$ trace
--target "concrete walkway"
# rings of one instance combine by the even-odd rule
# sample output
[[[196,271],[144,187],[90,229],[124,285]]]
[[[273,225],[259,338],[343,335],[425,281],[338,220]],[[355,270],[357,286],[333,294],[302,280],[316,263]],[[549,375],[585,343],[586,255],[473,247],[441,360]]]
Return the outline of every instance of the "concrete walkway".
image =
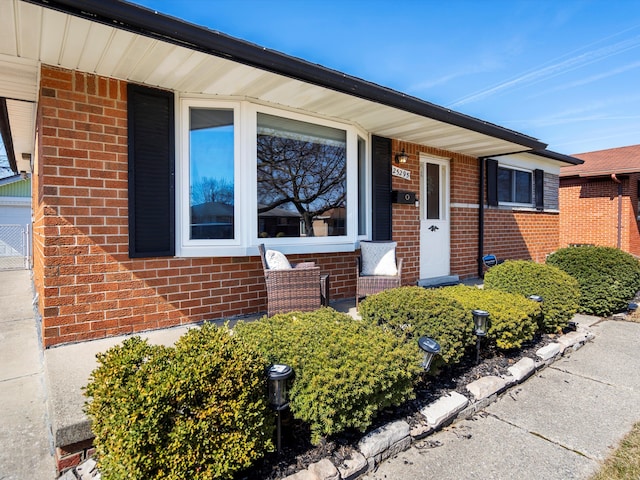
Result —
[[[396,479],[433,479],[444,480],[489,479],[493,480],[586,479],[599,468],[599,462],[605,459],[640,418],[640,324],[620,321],[603,321],[590,327],[596,338],[579,350],[561,359],[505,394],[497,401],[471,419],[456,423],[414,444],[411,448],[384,462],[373,472],[364,477],[369,480]]]
[[[0,480],[51,480],[55,478],[55,469],[49,423],[47,416],[46,395],[42,351],[39,341],[39,336],[32,303],[31,271],[0,271]]]

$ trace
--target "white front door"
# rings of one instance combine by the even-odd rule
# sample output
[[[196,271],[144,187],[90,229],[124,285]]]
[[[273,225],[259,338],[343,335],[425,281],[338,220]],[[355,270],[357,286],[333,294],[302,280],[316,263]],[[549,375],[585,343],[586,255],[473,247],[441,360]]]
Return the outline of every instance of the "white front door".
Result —
[[[420,278],[429,278],[450,275],[450,244],[449,177],[450,164],[448,159],[444,159],[425,156],[421,156],[420,169]]]

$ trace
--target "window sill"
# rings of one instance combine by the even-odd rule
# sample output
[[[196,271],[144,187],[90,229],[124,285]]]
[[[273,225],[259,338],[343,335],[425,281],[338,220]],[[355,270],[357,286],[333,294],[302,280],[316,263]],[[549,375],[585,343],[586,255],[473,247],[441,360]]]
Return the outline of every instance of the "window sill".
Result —
[[[486,208],[491,209],[502,210],[523,212],[540,213],[545,213],[558,214],[560,213],[559,209],[555,208],[549,208],[539,209],[535,207],[523,205],[513,204],[501,204],[498,206],[486,206]]]
[[[264,242],[260,241],[256,242],[255,245],[247,246],[182,246],[176,253],[177,258],[235,257],[259,256],[258,245],[263,242],[267,248],[271,248],[277,250],[286,255],[293,254],[313,254],[336,253],[343,253],[354,252],[356,249],[356,243],[347,241],[343,242],[322,243],[298,245],[286,244],[274,239],[264,239]]]

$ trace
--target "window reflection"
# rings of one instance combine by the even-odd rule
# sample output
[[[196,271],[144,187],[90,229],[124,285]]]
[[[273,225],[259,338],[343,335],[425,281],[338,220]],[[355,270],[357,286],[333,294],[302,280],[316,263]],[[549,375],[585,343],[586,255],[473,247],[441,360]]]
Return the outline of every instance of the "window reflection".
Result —
[[[258,112],[257,147],[257,193],[258,233],[260,237],[346,236],[346,131],[265,114]]]
[[[190,108],[190,231],[191,239],[234,239],[234,143],[233,110],[225,110]]]

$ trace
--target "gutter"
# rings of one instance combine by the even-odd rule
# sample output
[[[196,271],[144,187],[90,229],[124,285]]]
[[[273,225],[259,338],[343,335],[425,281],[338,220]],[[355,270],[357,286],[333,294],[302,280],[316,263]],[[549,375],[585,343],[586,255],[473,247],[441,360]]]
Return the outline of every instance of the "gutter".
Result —
[[[402,110],[536,150],[544,150],[547,145],[534,138],[473,117],[468,116],[379,85],[294,57],[199,26],[126,2],[111,0],[21,0],[29,3],[86,19],[91,21],[188,48],[329,89],[352,96]]]
[[[618,179],[615,173],[611,173],[611,178],[614,182],[618,184],[618,204],[617,227],[617,248],[621,250],[622,230],[622,197],[623,189],[622,180]]]

